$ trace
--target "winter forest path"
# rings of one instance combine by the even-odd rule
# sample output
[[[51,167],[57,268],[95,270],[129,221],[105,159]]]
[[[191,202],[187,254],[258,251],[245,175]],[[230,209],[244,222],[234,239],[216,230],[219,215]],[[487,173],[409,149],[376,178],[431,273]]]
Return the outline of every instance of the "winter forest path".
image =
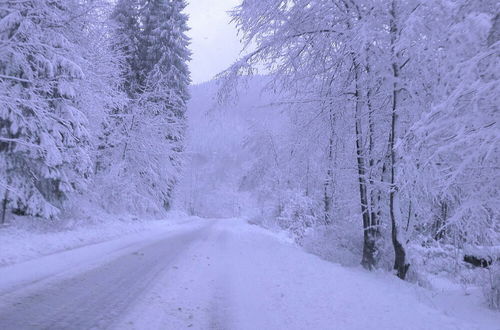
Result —
[[[132,244],[104,261],[71,269],[64,273],[46,278],[7,292],[0,289],[0,329],[218,329],[474,329],[485,329],[484,325],[472,324],[447,316],[425,303],[425,297],[417,296],[412,286],[389,277],[341,267],[305,253],[294,245],[262,229],[247,224],[240,220],[208,220],[169,232],[144,242]]]

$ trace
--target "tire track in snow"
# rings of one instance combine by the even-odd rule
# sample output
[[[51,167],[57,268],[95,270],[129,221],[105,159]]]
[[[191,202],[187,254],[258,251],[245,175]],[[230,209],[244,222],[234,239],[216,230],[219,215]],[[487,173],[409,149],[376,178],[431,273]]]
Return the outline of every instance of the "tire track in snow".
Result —
[[[217,268],[215,282],[215,286],[211,303],[209,309],[209,330],[227,330],[232,329],[231,325],[230,310],[230,305],[229,296],[230,298],[229,285],[230,278],[228,271],[231,267],[224,255],[225,255],[224,251],[228,248],[228,231],[218,228],[217,235],[214,240],[217,244],[214,248],[213,258],[217,258],[216,262]]]

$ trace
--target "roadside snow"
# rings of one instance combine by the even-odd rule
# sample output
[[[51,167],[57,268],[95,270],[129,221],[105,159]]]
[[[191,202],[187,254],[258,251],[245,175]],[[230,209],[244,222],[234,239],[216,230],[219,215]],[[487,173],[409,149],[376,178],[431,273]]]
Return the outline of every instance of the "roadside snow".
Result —
[[[133,216],[113,216],[104,213],[100,214],[96,222],[97,215],[85,220],[79,219],[64,220],[57,223],[44,223],[44,220],[21,217],[17,218],[8,226],[0,227],[0,241],[2,245],[0,252],[0,267],[22,262],[43,256],[72,249],[115,239],[128,235],[144,232],[153,232],[175,224],[180,224],[194,219],[182,213],[175,212],[167,215],[164,219],[139,219]]]
[[[45,280],[50,280],[54,277],[62,274],[66,277],[70,277],[107,262],[134,250],[141,248],[164,238],[171,233],[180,233],[192,230],[203,225],[204,221],[196,221],[192,218],[177,219],[177,223],[162,221],[143,222],[142,225],[129,228],[129,234],[123,235],[126,231],[120,231],[113,227],[109,227],[109,232],[104,231],[95,237],[91,236],[94,231],[98,232],[97,228],[87,228],[87,230],[71,231],[63,233],[57,233],[63,241],[59,247],[66,247],[71,246],[71,248],[22,262],[0,267],[0,294],[5,294]],[[82,233],[85,237],[92,238],[92,242],[101,239],[100,243],[91,243],[83,244],[84,241],[78,239]],[[70,245],[75,242],[79,242],[84,246],[76,247]],[[44,239],[40,238],[35,244],[43,244]],[[121,233],[120,238],[115,237]],[[51,251],[45,248],[45,252]],[[132,233],[133,229],[137,232]],[[14,254],[11,255],[14,260]]]

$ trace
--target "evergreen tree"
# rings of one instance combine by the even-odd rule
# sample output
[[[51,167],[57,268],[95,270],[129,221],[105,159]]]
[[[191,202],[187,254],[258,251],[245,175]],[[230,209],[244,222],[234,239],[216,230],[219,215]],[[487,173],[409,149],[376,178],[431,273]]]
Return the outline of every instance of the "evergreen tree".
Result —
[[[82,69],[78,64],[81,60],[79,47],[73,41],[70,32],[81,27],[81,16],[75,13],[75,2],[71,1],[32,1],[12,2],[0,8],[0,41],[3,45],[0,49],[0,147],[1,159],[0,172],[1,184],[4,191],[4,214],[7,207],[20,213],[48,217],[54,216],[68,193],[83,183],[89,172],[90,163],[87,121],[79,105],[79,88],[84,76]]]
[[[145,87],[146,100],[153,115],[162,117],[166,122],[164,135],[169,145],[169,158],[172,168],[176,171],[180,170],[185,120],[186,103],[189,97],[188,88],[190,80],[187,64],[190,58],[190,53],[188,49],[189,41],[186,35],[188,29],[187,24],[188,16],[182,13],[186,6],[185,0],[174,0],[170,1],[150,1],[146,7],[145,28],[145,39],[147,54],[145,68],[150,68]],[[173,175],[168,180],[164,194],[163,204],[165,208],[169,208],[173,190],[177,180],[177,175]]]
[[[133,97],[140,90],[139,65],[139,48],[141,45],[139,42],[140,33],[139,8],[139,2],[136,0],[119,0],[115,7],[111,17],[116,26],[113,31],[113,37],[116,39],[115,46],[125,57],[126,61],[122,72],[123,78],[123,86],[129,97]]]
[[[186,35],[188,17],[182,13],[186,5],[184,1],[166,1],[162,0],[146,1],[123,0],[118,2],[114,15],[118,28],[118,39],[124,41],[123,49],[128,60],[124,75],[126,82],[125,87],[130,97],[130,101],[122,118],[121,128],[123,135],[120,176],[133,178],[134,183],[129,194],[140,195],[126,202],[132,209],[158,209],[158,206],[169,209],[171,201],[172,193],[179,174],[185,127],[185,111],[188,98],[189,72],[187,65],[190,55],[188,48],[189,41]]]

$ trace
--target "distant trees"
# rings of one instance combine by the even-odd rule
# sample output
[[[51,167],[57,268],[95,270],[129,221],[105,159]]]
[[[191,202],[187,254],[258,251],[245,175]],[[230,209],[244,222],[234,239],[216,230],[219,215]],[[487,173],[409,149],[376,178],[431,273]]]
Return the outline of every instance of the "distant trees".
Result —
[[[189,78],[186,62],[189,58],[185,33],[187,29],[183,1],[120,1],[116,6],[114,14],[115,21],[109,19],[113,8],[109,2],[103,0],[69,1],[28,1],[5,1],[0,6],[0,161],[1,221],[8,211],[47,218],[56,216],[70,194],[84,191],[98,184],[102,188],[118,178],[109,173],[123,173],[120,169],[128,168],[140,181],[130,181],[123,184],[140,186],[151,195],[157,195],[153,202],[167,208],[179,165],[184,125],[183,119]],[[148,27],[144,26],[145,19],[134,15],[141,6],[158,6],[151,11],[157,19],[148,19]],[[126,193],[111,189],[115,195]],[[135,154],[127,159],[127,150]]]
[[[498,169],[498,125],[494,114],[499,110],[494,95],[498,93],[498,38],[497,7],[493,1],[483,1],[475,5],[468,2],[387,0],[378,2],[359,0],[318,1],[245,0],[233,12],[233,17],[250,50],[225,75],[230,84],[232,78],[253,73],[258,68],[263,68],[273,76],[292,118],[300,118],[296,128],[288,132],[293,141],[320,143],[321,153],[316,154],[316,146],[311,149],[316,167],[314,174],[316,178],[298,186],[323,205],[324,214],[316,218],[334,223],[349,215],[349,208],[355,207],[362,223],[364,241],[362,265],[372,270],[388,252],[384,247],[388,241],[393,247],[393,265],[398,277],[405,279],[412,260],[405,245],[413,241],[422,241],[424,237],[451,240],[456,244],[498,244],[498,208],[489,201],[498,200],[498,181],[492,173]],[[294,167],[310,174],[311,161],[296,153],[294,147],[274,143],[271,156],[278,160],[281,149],[292,153],[278,179],[288,184],[295,177]],[[283,209],[279,202],[275,214],[279,219]],[[356,197],[358,202],[344,202],[347,196]]]

